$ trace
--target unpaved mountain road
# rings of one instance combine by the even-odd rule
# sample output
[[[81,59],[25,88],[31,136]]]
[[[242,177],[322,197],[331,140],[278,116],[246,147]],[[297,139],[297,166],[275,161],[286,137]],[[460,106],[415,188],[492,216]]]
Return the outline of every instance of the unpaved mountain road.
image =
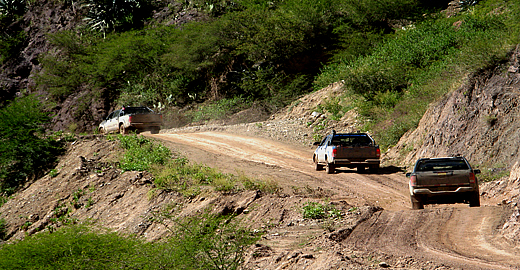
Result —
[[[289,194],[300,189],[322,190],[332,201],[345,201],[352,205],[368,205],[381,207],[386,210],[377,212],[366,221],[357,226],[342,243],[349,249],[379,252],[402,258],[412,257],[417,260],[430,261],[443,265],[444,269],[520,269],[520,247],[514,247],[498,234],[498,230],[510,212],[507,208],[486,205],[486,201],[482,201],[482,207],[470,208],[466,205],[444,205],[429,207],[423,210],[411,210],[407,186],[407,179],[402,172],[393,172],[384,168],[377,174],[358,174],[355,170],[345,169],[329,176],[323,171],[315,171],[311,160],[313,149],[301,146],[290,145],[266,139],[223,132],[210,132],[172,133],[163,133],[149,136],[160,140],[166,145],[175,149],[192,161],[221,169],[225,172],[240,173],[258,178],[275,180],[282,189]]]

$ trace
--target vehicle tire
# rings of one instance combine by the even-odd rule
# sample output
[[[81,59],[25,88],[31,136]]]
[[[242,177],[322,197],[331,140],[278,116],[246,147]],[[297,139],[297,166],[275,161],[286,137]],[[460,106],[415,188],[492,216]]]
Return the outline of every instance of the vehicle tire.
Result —
[[[470,199],[469,206],[472,207],[480,207],[480,201],[479,192],[474,192],[470,197]]]
[[[156,127],[158,128],[152,128],[150,131],[151,134],[158,134],[160,130],[160,128]]]
[[[319,171],[323,170],[324,166],[324,165],[318,163],[316,156],[313,156],[313,161],[315,164],[315,170],[318,171]]]
[[[363,166],[358,166],[357,168],[357,172],[360,173],[366,172],[365,171],[365,167]]]
[[[412,195],[410,196],[412,205],[412,209],[416,210],[420,209],[424,209],[424,204],[420,201],[418,200],[413,196]]]
[[[127,134],[127,129],[123,126],[125,125],[120,125],[119,130],[121,135],[122,134]]]
[[[104,128],[100,128],[99,131],[100,134],[106,134],[105,129]]]
[[[327,163],[326,168],[326,173],[329,174],[333,174],[335,171],[335,166],[331,163]]]
[[[324,170],[323,169],[324,167],[325,166],[316,162],[315,163],[315,170],[318,171]]]

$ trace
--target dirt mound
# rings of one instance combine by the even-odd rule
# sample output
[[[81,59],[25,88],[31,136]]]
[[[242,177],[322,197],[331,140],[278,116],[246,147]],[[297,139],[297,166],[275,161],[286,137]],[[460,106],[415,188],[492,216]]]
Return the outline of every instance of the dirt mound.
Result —
[[[336,82],[322,89],[309,94],[297,100],[279,112],[275,114],[269,119],[270,121],[299,120],[301,127],[305,126],[319,137],[329,133],[333,129],[339,132],[354,132],[358,131],[357,123],[356,119],[357,115],[353,109],[341,117],[341,119],[334,119],[330,112],[325,112],[319,107],[325,107],[328,103],[332,103],[337,101],[336,99],[342,95],[344,91],[343,86],[344,86],[343,82]]]

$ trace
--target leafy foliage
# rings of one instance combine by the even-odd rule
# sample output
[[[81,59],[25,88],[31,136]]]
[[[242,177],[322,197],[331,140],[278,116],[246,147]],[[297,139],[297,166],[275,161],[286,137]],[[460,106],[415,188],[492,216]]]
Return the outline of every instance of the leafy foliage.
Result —
[[[45,232],[26,237],[21,241],[3,245],[0,251],[0,269],[139,269],[238,269],[243,261],[245,249],[258,240],[258,236],[242,226],[229,216],[219,216],[206,213],[201,216],[191,217],[184,219],[175,219],[167,215],[158,216],[155,221],[159,222],[170,219],[176,221],[173,236],[166,241],[160,242],[147,242],[143,239],[130,235],[121,235],[117,233],[81,224],[63,226],[51,233]]]
[[[363,118],[367,120],[364,129],[373,131],[377,140],[383,148],[391,147],[408,130],[415,127],[429,104],[452,89],[453,85],[469,73],[495,64],[506,57],[507,53],[518,40],[516,26],[511,25],[517,15],[518,5],[513,6],[509,2],[509,15],[496,16],[488,11],[493,8],[478,5],[473,8],[473,12],[463,13],[455,18],[439,18],[409,25],[388,38],[369,54],[339,61],[324,68],[317,81],[318,88],[333,82],[342,80],[345,82],[346,98],[352,100]]]
[[[44,73],[40,73],[39,86],[48,87],[55,97],[60,98],[86,87],[102,92],[102,96],[119,96],[119,102],[138,100],[151,107],[160,103],[167,106],[184,105],[194,101],[232,99],[238,96],[251,101],[263,100],[274,105],[274,110],[288,103],[295,97],[310,91],[313,78],[322,62],[328,57],[324,52],[327,46],[350,39],[337,37],[346,33],[364,33],[366,29],[358,29],[360,25],[375,24],[370,29],[379,29],[380,20],[372,19],[367,22],[358,21],[350,27],[352,14],[346,12],[356,1],[346,3],[338,0],[316,1],[304,0],[276,1],[269,3],[244,1],[184,1],[185,8],[193,7],[211,13],[214,19],[202,22],[194,22],[183,25],[181,30],[172,26],[148,28],[128,31],[120,34],[111,33],[104,39],[90,33],[79,34],[68,32],[51,35],[51,42],[61,50],[60,54],[46,54],[42,60]],[[117,2],[113,5],[126,5],[121,12],[132,6],[135,1]],[[108,2],[98,4],[112,10]],[[411,0],[402,0],[402,6],[409,4]]]
[[[34,178],[40,176],[56,162],[57,156],[63,152],[63,146],[53,138],[44,136],[45,126],[50,120],[49,114],[43,111],[41,103],[33,96],[27,96],[29,97],[19,98],[0,110],[0,154],[0,191],[10,193],[14,191],[17,187]]]
[[[141,267],[149,269],[159,269],[159,267],[152,266],[154,262],[146,257],[152,246],[137,238],[131,237],[124,237],[112,232],[96,232],[83,225],[66,226],[52,233],[42,233],[27,237],[22,241],[8,245],[4,245],[0,251],[0,268],[5,269],[123,269],[145,269]]]
[[[26,1],[24,0],[0,0],[0,16],[14,16],[23,14],[25,10]]]
[[[143,171],[150,170],[153,165],[165,165],[171,159],[171,153],[168,148],[160,144],[156,144],[142,136],[133,135],[127,136],[117,135],[122,147],[126,150],[120,163],[120,168],[124,171]]]
[[[232,99],[222,99],[216,102],[212,103],[208,105],[202,105],[196,110],[190,113],[193,122],[199,122],[214,119],[224,119],[229,116],[240,111],[240,110],[248,108],[250,102],[239,97],[236,97]]]
[[[259,190],[270,193],[275,193],[279,189],[275,183],[256,179],[252,179],[242,174],[237,175],[222,173],[217,169],[206,166],[202,164],[192,164],[184,157],[178,157],[174,158],[170,150],[166,147],[156,143],[142,136],[134,135],[116,135],[123,149],[125,149],[119,165],[123,171],[151,171],[154,175],[154,182],[156,189],[179,192],[187,197],[192,197],[198,195],[201,191],[203,187],[210,187],[214,190],[220,192],[231,192],[238,191],[242,189],[250,189]]]
[[[316,202],[307,202],[302,208],[302,210],[303,218],[314,219],[333,218],[337,218],[341,217],[341,212],[334,207],[333,205],[329,204],[323,204]]]
[[[163,224],[171,229],[173,235],[169,238],[167,253],[172,264],[178,269],[206,269],[210,270],[225,269],[240,269],[243,262],[245,253],[247,248],[259,240],[259,235],[244,227],[231,215],[224,215],[212,214],[207,210],[197,215],[183,218],[177,218],[172,214],[167,211],[157,213],[154,220]],[[172,222],[174,226],[170,227]]]
[[[444,5],[417,0],[329,0],[323,1],[295,0],[263,2],[250,0],[232,1],[204,1],[194,0],[181,2],[185,9],[195,9],[209,15],[209,19],[185,24],[180,28],[173,26],[154,26],[117,33],[111,32],[105,38],[90,32],[64,32],[51,35],[50,39],[60,52],[46,54],[42,59],[43,73],[39,74],[38,86],[49,89],[56,99],[61,99],[80,89],[91,89],[94,94],[121,103],[138,103],[142,105],[170,108],[196,103],[202,103],[186,119],[203,121],[227,116],[220,109],[240,110],[244,104],[229,102],[240,99],[247,101],[245,105],[258,103],[271,104],[272,111],[285,106],[301,95],[338,81],[345,81],[345,94],[343,99],[323,109],[333,110],[335,120],[352,108],[356,108],[367,125],[362,128],[373,131],[383,148],[393,145],[402,134],[417,124],[427,105],[445,93],[466,74],[494,64],[504,58],[518,36],[518,4],[503,0],[465,1],[463,12],[448,18],[437,11]]]
[[[231,174],[224,174],[216,169],[205,166],[201,164],[189,164],[187,159],[182,157],[174,160],[166,166],[158,169],[154,170],[155,180],[154,182],[157,188],[165,190],[178,192],[188,197],[193,197],[199,194],[202,186],[213,186],[218,191],[228,192],[231,191],[236,190],[236,177]]]
[[[125,29],[133,26],[140,25],[145,18],[150,14],[150,9],[151,1],[147,0],[85,0],[85,5],[88,9],[85,20],[92,29],[98,30],[105,32],[119,28]]]

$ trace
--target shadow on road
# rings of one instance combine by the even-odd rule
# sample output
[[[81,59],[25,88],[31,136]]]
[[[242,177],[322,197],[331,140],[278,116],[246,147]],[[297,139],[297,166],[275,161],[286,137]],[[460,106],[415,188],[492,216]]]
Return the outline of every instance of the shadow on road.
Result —
[[[380,167],[377,171],[373,170],[365,170],[360,172],[355,169],[342,168],[338,168],[336,169],[336,173],[340,173],[361,174],[377,174],[379,175],[392,174],[400,172],[406,172],[406,169],[403,167],[389,166],[385,166],[387,167]]]

